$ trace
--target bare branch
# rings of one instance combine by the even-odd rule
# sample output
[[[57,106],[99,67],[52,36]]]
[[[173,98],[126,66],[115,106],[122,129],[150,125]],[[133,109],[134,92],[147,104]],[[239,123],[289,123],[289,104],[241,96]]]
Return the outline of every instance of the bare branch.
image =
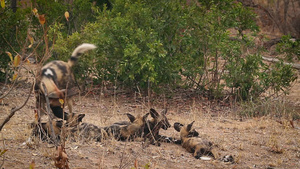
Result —
[[[15,80],[14,81],[12,85],[8,91],[2,95],[1,94],[0,99],[3,99],[4,98],[9,94],[16,83],[17,79]]]
[[[1,131],[5,124],[14,116],[15,112],[21,109],[25,106],[29,99],[34,88],[35,84],[36,83],[33,83],[31,88],[30,89],[29,93],[27,98],[23,104],[23,105],[20,106],[15,108],[12,108],[10,113],[4,120],[1,124],[0,127],[0,131]]]
[[[44,83],[42,83],[42,84],[44,91],[44,93],[47,107],[46,105],[46,108],[48,116],[48,119],[51,131],[51,137],[52,141],[56,144],[54,145],[58,145],[54,131],[54,129],[52,123],[54,116],[52,113],[50,106],[50,104],[48,96],[48,92],[46,87]]]
[[[262,59],[266,61],[275,63],[281,61],[279,59],[267,57],[262,56]],[[289,65],[294,68],[298,70],[300,70],[300,64],[293,63],[289,63],[285,62],[282,64]]]

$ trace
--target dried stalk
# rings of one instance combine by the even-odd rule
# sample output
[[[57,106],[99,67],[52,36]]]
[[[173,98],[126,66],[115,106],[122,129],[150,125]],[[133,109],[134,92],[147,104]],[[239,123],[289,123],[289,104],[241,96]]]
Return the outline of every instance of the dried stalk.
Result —
[[[58,146],[58,145],[54,131],[54,129],[52,123],[54,116],[52,113],[50,106],[50,102],[49,101],[47,89],[44,83],[42,83],[42,85],[44,89],[44,94],[46,102],[46,106],[47,104],[46,108],[48,116],[48,119],[51,131],[51,138],[55,145]]]

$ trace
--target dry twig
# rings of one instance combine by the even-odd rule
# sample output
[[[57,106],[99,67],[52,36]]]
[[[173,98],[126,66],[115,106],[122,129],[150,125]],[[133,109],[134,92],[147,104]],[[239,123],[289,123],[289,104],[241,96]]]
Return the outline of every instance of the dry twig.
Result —
[[[51,138],[55,145],[58,145],[57,140],[55,135],[54,130],[52,123],[54,116],[52,113],[50,106],[50,102],[49,101],[47,89],[44,83],[42,83],[42,85],[44,89],[44,94],[46,102],[47,107],[46,108],[48,116],[48,119],[51,131]],[[40,122],[40,119],[39,120]]]
[[[29,93],[27,98],[23,104],[23,105],[20,106],[15,108],[12,108],[9,115],[7,116],[1,124],[0,127],[0,131],[1,131],[5,124],[14,116],[15,112],[21,109],[25,106],[29,99],[34,88],[35,84],[36,83],[33,83],[31,88],[30,89]]]
[[[65,148],[62,146],[58,146],[57,149],[57,156],[55,158],[55,166],[60,169],[69,169],[68,162],[68,157],[66,153]]]

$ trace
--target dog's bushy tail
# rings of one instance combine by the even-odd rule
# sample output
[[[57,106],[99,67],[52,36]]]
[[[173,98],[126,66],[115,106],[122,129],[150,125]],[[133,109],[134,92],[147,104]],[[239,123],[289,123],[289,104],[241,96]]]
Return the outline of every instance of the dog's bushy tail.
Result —
[[[68,65],[71,67],[76,63],[80,55],[89,50],[95,49],[97,47],[93,44],[84,43],[82,44],[76,48],[75,49],[73,52],[71,57],[68,62]]]

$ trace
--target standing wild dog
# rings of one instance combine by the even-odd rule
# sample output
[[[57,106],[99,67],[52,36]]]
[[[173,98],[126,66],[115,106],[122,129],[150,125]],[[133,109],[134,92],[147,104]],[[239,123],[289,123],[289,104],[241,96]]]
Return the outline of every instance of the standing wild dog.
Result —
[[[186,149],[188,152],[193,153],[194,157],[198,159],[201,157],[206,155],[215,158],[215,156],[213,153],[213,147],[212,149],[213,144],[210,142],[200,138],[201,137],[190,137],[191,133],[190,132],[192,128],[194,121],[186,126],[185,126],[179,123],[175,123],[174,126],[175,130],[181,133],[180,134],[180,135],[182,143],[182,147]]]
[[[46,122],[41,122],[41,125],[38,125],[36,122],[32,124],[33,127],[32,134],[30,135],[35,136],[41,138],[42,141],[50,140],[48,139],[51,138],[51,132],[50,123],[49,121]],[[85,116],[85,114],[84,114],[71,113],[67,115],[65,119],[66,121],[66,130],[68,130],[77,126],[82,122],[82,120]],[[52,123],[53,129],[57,140],[59,140],[63,125],[63,120],[58,120],[54,119],[51,121]],[[28,141],[30,141],[29,139]]]
[[[79,140],[90,141],[88,140],[93,140],[97,142],[102,142],[100,141],[105,140],[112,137],[118,140],[126,141],[127,140],[133,140],[134,138],[139,136],[139,133],[141,133],[145,124],[147,117],[149,113],[143,116],[138,116],[136,117],[128,113],[127,115],[131,122],[132,123],[120,124],[114,124],[110,126],[104,127],[99,127],[95,125],[87,123],[80,123],[82,124],[77,127],[75,127],[70,131],[75,134],[73,135],[76,139],[76,136]]]
[[[40,110],[41,114],[45,114],[45,103],[46,103],[44,95],[45,91],[44,90],[43,83],[47,90],[50,102],[50,106],[53,112],[56,117],[63,118],[63,112],[61,104],[58,99],[65,99],[66,97],[66,102],[68,106],[69,112],[72,113],[72,101],[70,97],[73,95],[71,89],[74,85],[74,76],[71,69],[72,67],[77,61],[80,55],[89,50],[95,49],[96,45],[84,43],[76,48],[73,52],[70,59],[66,62],[59,60],[52,61],[43,66],[41,70],[35,87],[36,97],[36,107]]]

